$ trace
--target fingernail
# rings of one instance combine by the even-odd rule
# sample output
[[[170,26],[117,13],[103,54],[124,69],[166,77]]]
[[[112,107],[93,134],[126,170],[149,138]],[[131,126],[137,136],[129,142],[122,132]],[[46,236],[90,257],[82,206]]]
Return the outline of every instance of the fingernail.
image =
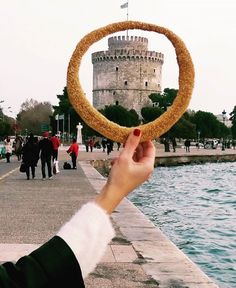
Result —
[[[141,132],[141,130],[136,128],[137,129],[134,129],[133,133],[135,136],[139,136]]]

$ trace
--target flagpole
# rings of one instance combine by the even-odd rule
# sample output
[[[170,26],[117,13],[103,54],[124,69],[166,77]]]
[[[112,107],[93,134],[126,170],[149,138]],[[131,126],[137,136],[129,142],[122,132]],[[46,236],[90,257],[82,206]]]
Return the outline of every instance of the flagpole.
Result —
[[[129,18],[129,0],[125,0],[127,1],[121,5],[120,8],[122,9],[126,8],[127,9],[126,12],[126,19],[128,22]],[[126,36],[128,39],[128,28],[126,31]]]
[[[127,0],[127,22],[129,19],[129,0]],[[127,28],[126,35],[128,39],[128,30]]]

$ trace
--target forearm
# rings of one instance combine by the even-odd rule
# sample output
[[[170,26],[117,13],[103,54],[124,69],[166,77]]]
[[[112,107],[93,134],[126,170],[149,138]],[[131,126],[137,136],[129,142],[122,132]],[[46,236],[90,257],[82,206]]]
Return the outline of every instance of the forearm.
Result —
[[[119,188],[111,187],[107,182],[101,191],[96,197],[95,199],[95,203],[101,207],[106,213],[110,215],[123,199],[123,194],[125,193],[119,193],[121,192],[117,189]]]

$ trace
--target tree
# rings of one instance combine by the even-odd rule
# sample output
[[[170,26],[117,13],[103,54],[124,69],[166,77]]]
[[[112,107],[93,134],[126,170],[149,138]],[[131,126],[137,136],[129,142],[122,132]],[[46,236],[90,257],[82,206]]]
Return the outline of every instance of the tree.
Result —
[[[143,122],[146,123],[153,121],[159,117],[160,117],[161,114],[163,114],[163,110],[161,108],[157,107],[143,107],[141,110],[141,115],[143,118]]]
[[[168,108],[168,106],[172,105],[175,98],[177,96],[178,90],[175,89],[165,88],[163,93],[162,94],[158,93],[153,93],[149,95],[149,97],[153,103],[155,107],[143,107],[141,110],[141,114],[143,118],[143,122],[146,123],[153,121],[162,115]],[[191,123],[189,114],[186,112],[178,122],[168,131],[162,136],[168,138],[172,137],[175,138],[175,137],[180,138],[195,138],[196,134],[196,125],[192,123]]]
[[[139,125],[140,124],[140,120],[138,115],[136,111],[133,109],[129,110],[124,107],[120,105],[106,105],[105,108],[100,110],[100,114],[101,113],[108,119],[122,126],[129,127],[134,127]]]
[[[232,112],[230,112],[230,116],[229,120],[233,123],[232,124],[231,130],[233,139],[236,139],[236,106],[234,106],[234,108]]]
[[[149,95],[150,100],[158,107],[163,110],[166,111],[169,106],[171,106],[176,96],[177,96],[178,90],[171,88],[165,88],[163,92],[164,93],[153,93]]]
[[[196,124],[196,128],[198,132],[199,130],[202,138],[218,138],[225,137],[229,135],[230,135],[230,130],[224,124],[219,121],[213,113],[201,111],[199,109],[192,117],[191,121]]]
[[[50,123],[50,118],[49,118],[52,114],[52,105],[48,102],[38,102],[37,100],[31,99],[27,100],[23,103],[22,103],[20,111],[17,116],[17,120],[20,126],[21,132],[21,134],[27,133],[31,132],[36,135],[41,135],[42,131],[42,125],[48,125],[48,128]]]

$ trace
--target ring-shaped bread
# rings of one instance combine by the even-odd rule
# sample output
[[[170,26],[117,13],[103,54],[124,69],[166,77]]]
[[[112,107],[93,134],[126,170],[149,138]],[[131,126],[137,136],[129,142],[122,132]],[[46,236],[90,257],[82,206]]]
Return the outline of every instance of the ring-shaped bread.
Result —
[[[138,126],[142,132],[141,142],[154,139],[160,136],[169,130],[180,118],[186,110],[189,104],[191,97],[194,84],[194,66],[190,54],[182,40],[175,34],[171,31],[163,27],[137,21],[125,21],[111,24],[93,31],[83,37],[79,43],[78,43],[69,63],[67,73],[67,86],[69,99],[74,108],[84,121],[92,128],[108,138],[114,141],[122,143],[126,141],[128,134],[135,128],[121,126],[109,120],[96,110],[89,102],[86,98],[78,77],[80,64],[83,56],[92,44],[108,35],[119,31],[123,31],[129,29],[137,29],[156,32],[165,35],[171,42],[175,49],[179,71],[179,88],[178,93],[173,103],[168,109],[168,110],[155,120],[146,124]]]

